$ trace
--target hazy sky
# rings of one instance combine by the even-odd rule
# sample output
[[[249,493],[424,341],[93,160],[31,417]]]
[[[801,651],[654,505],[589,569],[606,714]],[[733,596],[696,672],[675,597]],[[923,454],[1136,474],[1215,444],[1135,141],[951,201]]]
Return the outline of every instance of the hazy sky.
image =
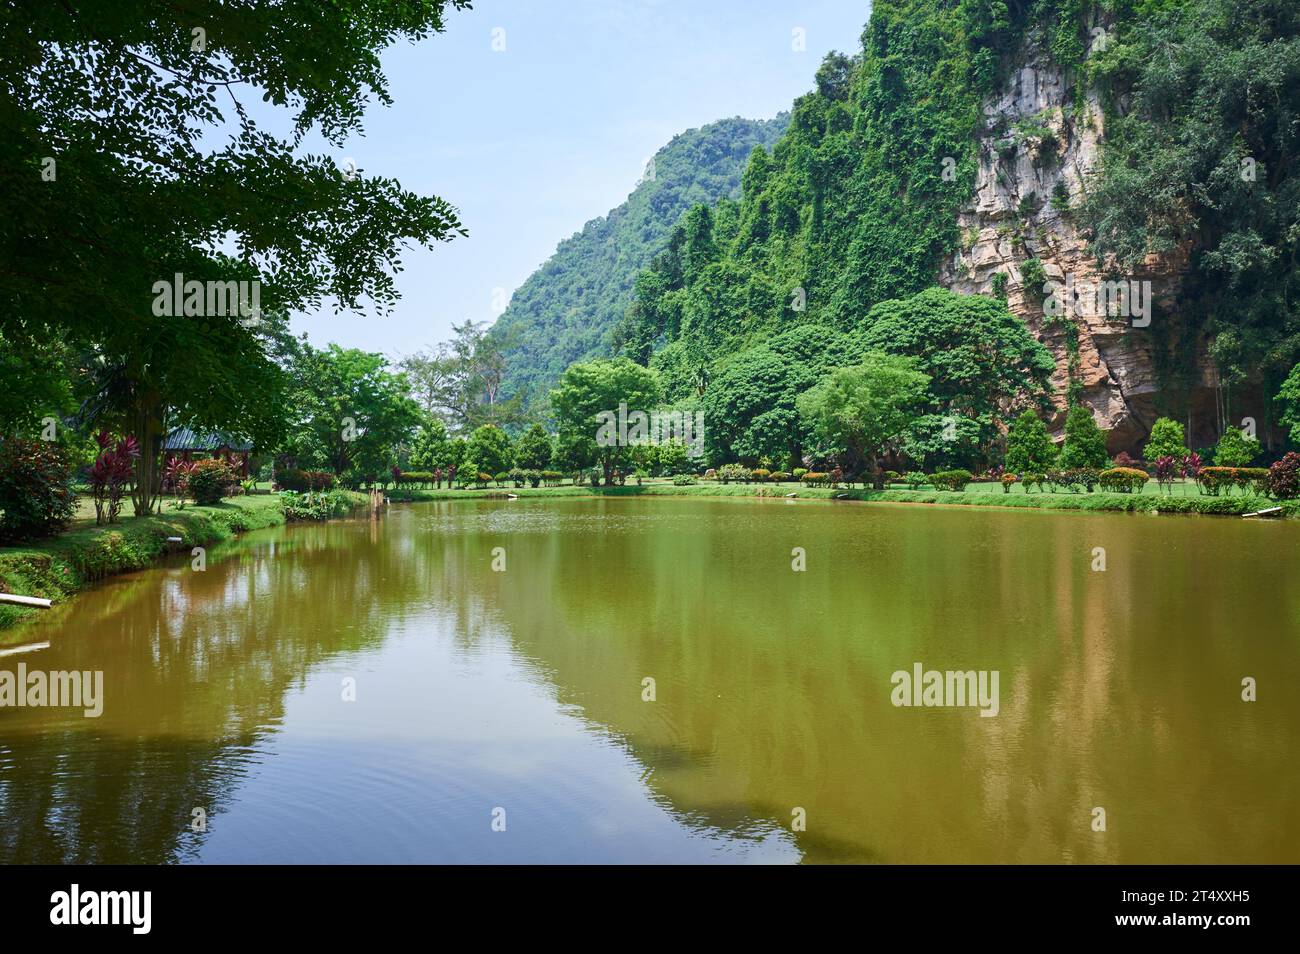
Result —
[[[369,108],[364,133],[339,150],[313,139],[303,150],[354,160],[363,172],[392,176],[414,192],[439,195],[459,208],[470,237],[407,252],[396,284],[403,298],[390,317],[335,315],[330,309],[294,321],[318,345],[331,341],[401,357],[445,338],[452,321],[495,319],[494,296],[504,301],[554,250],[556,244],[627,198],[650,155],[677,133],[724,117],[770,118],[812,87],[814,72],[826,51],[855,52],[871,6],[864,0],[555,0],[478,0],[473,11],[448,14],[447,32],[415,45],[403,42],[383,54],[394,106]],[[795,29],[803,30],[805,50],[796,51]]]

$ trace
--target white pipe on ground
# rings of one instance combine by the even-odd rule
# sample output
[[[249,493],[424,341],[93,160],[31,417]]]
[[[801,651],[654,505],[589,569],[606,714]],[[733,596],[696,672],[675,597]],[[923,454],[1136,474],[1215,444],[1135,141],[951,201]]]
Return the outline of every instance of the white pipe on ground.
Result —
[[[52,604],[52,600],[35,597],[14,594],[0,593],[0,602],[7,603],[44,608],[50,608]]]

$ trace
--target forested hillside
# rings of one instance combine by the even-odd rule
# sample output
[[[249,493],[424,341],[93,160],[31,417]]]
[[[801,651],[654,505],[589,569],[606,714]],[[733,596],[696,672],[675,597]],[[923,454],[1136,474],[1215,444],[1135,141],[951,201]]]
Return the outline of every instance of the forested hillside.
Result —
[[[788,113],[768,121],[728,118],[678,135],[653,156],[653,167],[623,203],[601,218],[588,222],[580,232],[560,243],[554,255],[522,284],[490,332],[495,341],[508,344],[504,398],[523,392],[526,398],[543,397],[564,369],[574,361],[616,353],[618,344],[610,335],[623,317],[637,273],[648,266],[674,224],[689,207],[738,194],[742,171],[755,147],[770,149],[788,125]]]
[[[960,253],[1000,249],[973,289],[1003,301],[1054,357],[1050,417],[1059,428],[1069,404],[1089,405],[1105,429],[1124,419],[1124,448],[1137,447],[1157,410],[1189,421],[1188,431],[1213,441],[1228,423],[1229,410],[1268,422],[1277,388],[1300,354],[1294,305],[1300,216],[1294,161],[1300,100],[1299,7],[1285,0],[960,0],[877,0],[856,55],[827,57],[772,154],[756,154],[744,172],[742,196],[689,210],[655,265],[640,276],[622,336],[626,355],[659,370],[669,400],[714,408],[710,427],[739,438],[717,454],[778,450],[710,397],[711,383],[725,376],[730,394],[741,393],[735,357],[758,347],[776,354],[802,324],[931,359],[946,340],[903,343],[904,329],[873,335],[875,323],[916,310],[905,301],[950,276],[981,267]],[[1149,328],[1044,314],[1042,284],[1084,267],[1090,276],[1155,279],[1156,304]],[[948,460],[983,459],[991,421],[1040,401],[1036,386],[1007,394],[1007,408],[932,394],[930,419],[960,418],[967,444],[945,444]],[[786,369],[778,387],[771,362],[750,360],[750,405],[773,433],[796,421],[791,387],[817,379],[817,367]],[[1016,344],[1026,385],[1041,381],[1040,354]],[[1068,229],[1089,261],[1059,257],[1061,235]],[[1015,191],[1025,172],[1055,186],[1043,194]],[[1126,403],[1129,382],[1146,393],[1146,403]],[[1052,171],[1067,153],[1079,166]],[[1123,357],[1107,369],[1107,347]],[[1122,405],[1109,418],[1107,400]]]

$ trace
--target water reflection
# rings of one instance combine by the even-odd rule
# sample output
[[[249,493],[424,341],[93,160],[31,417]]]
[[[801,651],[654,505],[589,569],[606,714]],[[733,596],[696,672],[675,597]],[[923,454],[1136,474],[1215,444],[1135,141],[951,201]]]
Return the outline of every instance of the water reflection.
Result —
[[[1296,861],[1300,838],[1294,754],[1300,702],[1281,689],[1298,678],[1295,526],[1206,520],[697,500],[466,501],[395,509],[387,518],[263,532],[210,553],[205,574],[177,565],[117,579],[28,629],[22,637],[52,644],[23,658],[30,668],[105,670],[106,709],[98,721],[54,709],[0,711],[0,862],[468,861],[1237,862]],[[984,720],[974,711],[896,709],[889,703],[890,673],[919,661],[930,667],[1001,671],[1001,714]],[[1260,703],[1238,700],[1243,675],[1260,679]],[[1092,547],[1107,547],[1108,571],[1090,572]],[[1092,807],[1106,807],[1109,831],[1090,831]],[[790,571],[793,546],[808,550],[808,572]],[[491,831],[492,809],[505,808],[507,832]],[[208,831],[189,829],[195,807],[207,811]],[[506,548],[507,571],[490,570],[496,546]],[[791,832],[794,810],[806,812],[807,831]],[[342,701],[343,679],[355,680],[356,702]],[[645,678],[655,679],[656,701],[642,701]]]

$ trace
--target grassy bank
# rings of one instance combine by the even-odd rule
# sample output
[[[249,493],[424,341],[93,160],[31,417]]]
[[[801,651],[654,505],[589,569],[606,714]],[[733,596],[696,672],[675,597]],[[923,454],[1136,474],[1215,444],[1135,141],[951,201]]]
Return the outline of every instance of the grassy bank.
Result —
[[[1017,485],[1011,493],[1003,493],[999,485],[973,484],[961,492],[926,490],[891,489],[883,490],[805,487],[794,484],[722,484],[711,482],[679,487],[669,482],[651,482],[641,486],[604,487],[568,486],[545,488],[402,490],[390,493],[393,501],[429,501],[503,497],[508,493],[524,498],[663,496],[748,497],[783,497],[794,492],[799,499],[838,499],[873,502],[937,504],[1025,509],[1227,515],[1235,516],[1281,505],[1287,517],[1300,517],[1300,500],[1281,503],[1262,496],[1230,493],[1215,497],[1198,494],[1193,488],[1176,487],[1166,494],[1152,484],[1147,491],[1136,494],[1109,493],[1027,492]]]
[[[102,527],[79,519],[70,530],[52,539],[25,546],[0,548],[0,591],[62,601],[95,580],[149,566],[170,552],[186,551],[195,546],[210,546],[238,533],[280,525],[287,519],[278,495],[236,497],[213,506],[189,506],[148,517],[123,517],[119,523]],[[0,630],[40,610],[0,603]],[[181,537],[181,544],[168,544],[167,537]]]

